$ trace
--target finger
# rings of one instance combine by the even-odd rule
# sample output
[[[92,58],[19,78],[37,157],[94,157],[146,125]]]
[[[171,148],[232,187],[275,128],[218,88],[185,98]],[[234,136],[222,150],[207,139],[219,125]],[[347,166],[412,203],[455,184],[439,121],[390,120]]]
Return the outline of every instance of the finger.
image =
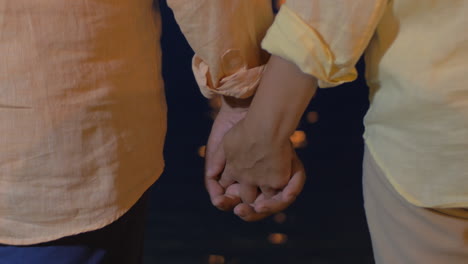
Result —
[[[213,205],[214,206],[219,209],[224,211],[229,210],[230,206],[230,202],[228,197],[224,195],[224,189],[216,182],[218,181],[211,181],[207,183],[208,190],[209,196],[210,194],[210,199]],[[214,186],[212,187],[209,186]]]
[[[211,200],[214,206],[218,207],[222,205],[222,199],[216,197],[223,195],[225,190],[224,190],[223,186],[220,185],[218,181],[220,175],[223,171],[225,164],[224,151],[223,153],[222,148],[218,148],[216,152],[211,151],[212,145],[209,143],[207,148],[207,153],[205,163],[205,186],[209,194]]]
[[[243,203],[241,203],[234,208],[234,213],[243,220],[249,222],[258,221],[265,218],[271,214],[258,213],[255,211],[253,207],[247,204]]]
[[[269,214],[280,212],[284,210],[292,204],[295,200],[297,196],[300,192],[305,181],[305,173],[300,172],[293,176],[290,182],[290,185],[287,186],[288,190],[284,190],[277,195],[270,199],[266,199],[255,204],[255,208],[256,212],[263,213],[271,213]]]
[[[209,142],[207,148],[205,163],[205,178],[211,178],[209,179],[217,178],[220,176],[224,169],[226,162],[224,151],[221,144],[216,144],[216,148],[211,142]]]
[[[219,183],[217,180],[211,179],[206,179],[205,181],[205,185],[211,200],[216,197],[224,194],[225,190],[224,189]]]
[[[264,194],[265,198],[268,199],[272,198],[275,195],[279,192],[279,190],[272,188],[268,186],[262,186],[261,188],[260,186],[261,193]]]
[[[243,202],[243,203],[250,204],[254,202],[257,196],[258,192],[258,190],[256,186],[249,184],[244,183],[240,183],[240,197]]]
[[[222,204],[222,209],[220,208],[222,210],[226,211],[230,211],[241,202],[241,200],[239,194],[239,189],[240,185],[238,184],[232,184],[226,189],[225,194],[221,197],[223,197]]]
[[[283,189],[282,195],[282,199],[285,201],[294,201],[296,198],[301,192],[303,188],[306,181],[306,173],[302,163],[296,155],[293,161],[293,175],[287,186]]]
[[[255,203],[254,207],[256,212],[261,213],[276,213],[284,210],[293,203],[302,190],[306,179],[306,175],[302,164],[299,159],[295,159],[293,165],[293,175],[288,184],[282,191],[270,199],[259,200]]]
[[[240,203],[241,203],[241,201],[239,197],[230,196],[226,195],[221,195],[219,196],[213,197],[212,202],[213,205],[220,210],[225,211],[229,211],[233,210],[234,207]]]
[[[225,196],[226,195],[222,195],[214,198],[214,199],[212,202],[214,206],[220,210],[225,211],[229,211],[233,210],[233,208],[241,202],[240,198]]]
[[[236,183],[229,186],[225,190],[225,195],[231,197],[235,197],[240,198],[240,184],[238,183]]]
[[[224,189],[222,189],[222,192],[218,195],[211,197],[212,204],[220,210],[225,211],[229,211],[233,210],[234,207],[240,203],[241,203],[241,200],[239,194],[239,189],[240,185],[238,184],[233,184]]]
[[[226,169],[222,174],[218,182],[219,182],[220,186],[223,186],[221,187],[226,188],[236,182],[235,181],[232,177],[231,177],[228,169]]]
[[[263,201],[256,203],[253,205],[256,212],[259,213],[268,214],[272,214],[280,212],[286,209],[293,201],[287,202],[278,197],[282,194],[278,194],[278,195],[272,198],[263,200]]]

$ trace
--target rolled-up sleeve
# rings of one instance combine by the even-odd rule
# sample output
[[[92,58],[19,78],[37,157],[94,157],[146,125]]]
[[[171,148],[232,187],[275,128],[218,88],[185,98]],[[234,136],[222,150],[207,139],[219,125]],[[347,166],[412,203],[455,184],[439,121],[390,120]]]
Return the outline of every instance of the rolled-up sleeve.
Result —
[[[209,98],[216,94],[231,96],[239,98],[245,98],[253,95],[261,77],[265,63],[268,59],[268,54],[262,50],[260,44],[273,20],[273,12],[270,0],[231,0],[227,1],[215,0],[167,0],[168,4],[171,8],[182,31],[195,53],[192,62],[192,66],[195,77],[203,95]]]
[[[319,81],[319,86],[323,88],[336,86],[343,83],[355,80],[357,76],[357,72],[355,66],[357,62],[369,43],[387,5],[387,0],[288,0],[281,8],[272,25],[269,29],[262,43],[262,47],[270,53],[279,56],[296,64],[303,72],[315,76]]]

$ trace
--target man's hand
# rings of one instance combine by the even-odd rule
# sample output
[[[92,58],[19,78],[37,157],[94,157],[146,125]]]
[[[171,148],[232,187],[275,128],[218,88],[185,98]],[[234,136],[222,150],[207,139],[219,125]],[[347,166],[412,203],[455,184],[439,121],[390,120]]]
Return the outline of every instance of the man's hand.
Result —
[[[220,147],[218,157],[224,152],[227,161],[225,168],[218,183],[225,189],[235,183],[240,183],[239,190],[240,197],[244,203],[249,204],[253,203],[261,192],[264,198],[268,199],[272,197],[285,187],[291,178],[292,163],[294,154],[294,150],[288,138],[283,140],[282,138],[271,138],[265,135],[258,134],[257,129],[262,124],[247,126],[242,120],[227,133],[225,134],[223,148]]]
[[[277,185],[271,184],[269,175],[259,173],[258,179],[245,179],[241,178],[249,175],[250,171],[245,165],[250,163],[246,161],[242,161],[242,157],[248,157],[251,153],[249,152],[248,141],[253,138],[239,134],[242,127],[244,112],[232,112],[229,106],[225,106],[224,110],[220,112],[213,126],[207,149],[206,160],[206,186],[213,204],[221,210],[231,210],[242,219],[246,221],[258,221],[272,214],[282,211],[292,204],[301,191],[305,182],[306,176],[302,164],[298,158],[289,141],[285,141],[282,148],[271,148],[271,144],[264,144],[265,150],[278,149],[279,151],[270,153],[266,159],[262,159],[261,163],[269,170],[279,176]],[[244,185],[239,183],[251,182],[255,189],[254,199],[253,203],[243,203],[240,198]],[[232,153],[233,157],[227,157],[243,169],[244,173],[235,173],[238,171],[235,165],[226,165],[225,152]],[[232,171],[233,175],[226,180],[226,171]],[[257,194],[257,189],[260,185],[264,186],[259,188],[261,192]],[[261,171],[261,167],[256,168]]]
[[[301,116],[317,88],[317,80],[313,77],[304,73],[295,65],[279,57],[272,56],[268,64],[261,82],[247,114],[245,110],[238,116],[231,111],[221,112],[213,127],[207,150],[207,159],[206,182],[207,188],[214,205],[223,210],[229,210],[235,207],[235,213],[243,219],[249,221],[259,220],[273,213],[283,210],[292,203],[302,189],[305,179],[305,175],[291,144],[289,138],[297,126]]]

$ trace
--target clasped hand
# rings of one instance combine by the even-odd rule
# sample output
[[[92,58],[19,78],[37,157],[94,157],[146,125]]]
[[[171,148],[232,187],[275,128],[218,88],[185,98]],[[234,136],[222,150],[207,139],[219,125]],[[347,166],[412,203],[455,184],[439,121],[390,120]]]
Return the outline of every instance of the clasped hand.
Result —
[[[305,181],[305,174],[302,164],[298,158],[288,138],[283,139],[260,134],[256,128],[262,124],[249,124],[246,120],[247,108],[243,106],[233,106],[224,101],[220,111],[213,125],[207,147],[205,180],[207,189],[213,205],[222,210],[233,210],[235,214],[246,221],[256,221],[286,209],[296,198],[301,191]]]

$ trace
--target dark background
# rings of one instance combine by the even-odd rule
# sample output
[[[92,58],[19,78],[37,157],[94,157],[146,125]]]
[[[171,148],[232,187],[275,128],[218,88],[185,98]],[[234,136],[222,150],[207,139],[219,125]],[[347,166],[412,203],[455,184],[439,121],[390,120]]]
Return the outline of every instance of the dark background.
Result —
[[[310,104],[306,112],[317,111],[320,119],[317,123],[309,123],[305,117],[298,128],[307,134],[307,145],[297,151],[305,166],[308,178],[304,191],[293,205],[282,214],[254,223],[245,223],[231,213],[222,212],[212,207],[203,185],[203,158],[199,156],[199,148],[205,144],[212,124],[211,111],[207,100],[201,96],[191,71],[191,60],[193,53],[181,33],[164,1],[160,1],[163,20],[163,68],[168,106],[168,130],[165,151],[166,169],[158,182],[152,187],[151,206],[146,235],[145,263],[179,264],[206,263],[214,264],[287,263],[295,264],[310,263],[373,263],[370,240],[363,210],[361,179],[361,168],[363,149],[362,135],[363,131],[362,119],[368,107],[367,88],[362,77],[353,83],[330,89],[321,89]],[[359,63],[360,76],[363,76],[363,62]]]

